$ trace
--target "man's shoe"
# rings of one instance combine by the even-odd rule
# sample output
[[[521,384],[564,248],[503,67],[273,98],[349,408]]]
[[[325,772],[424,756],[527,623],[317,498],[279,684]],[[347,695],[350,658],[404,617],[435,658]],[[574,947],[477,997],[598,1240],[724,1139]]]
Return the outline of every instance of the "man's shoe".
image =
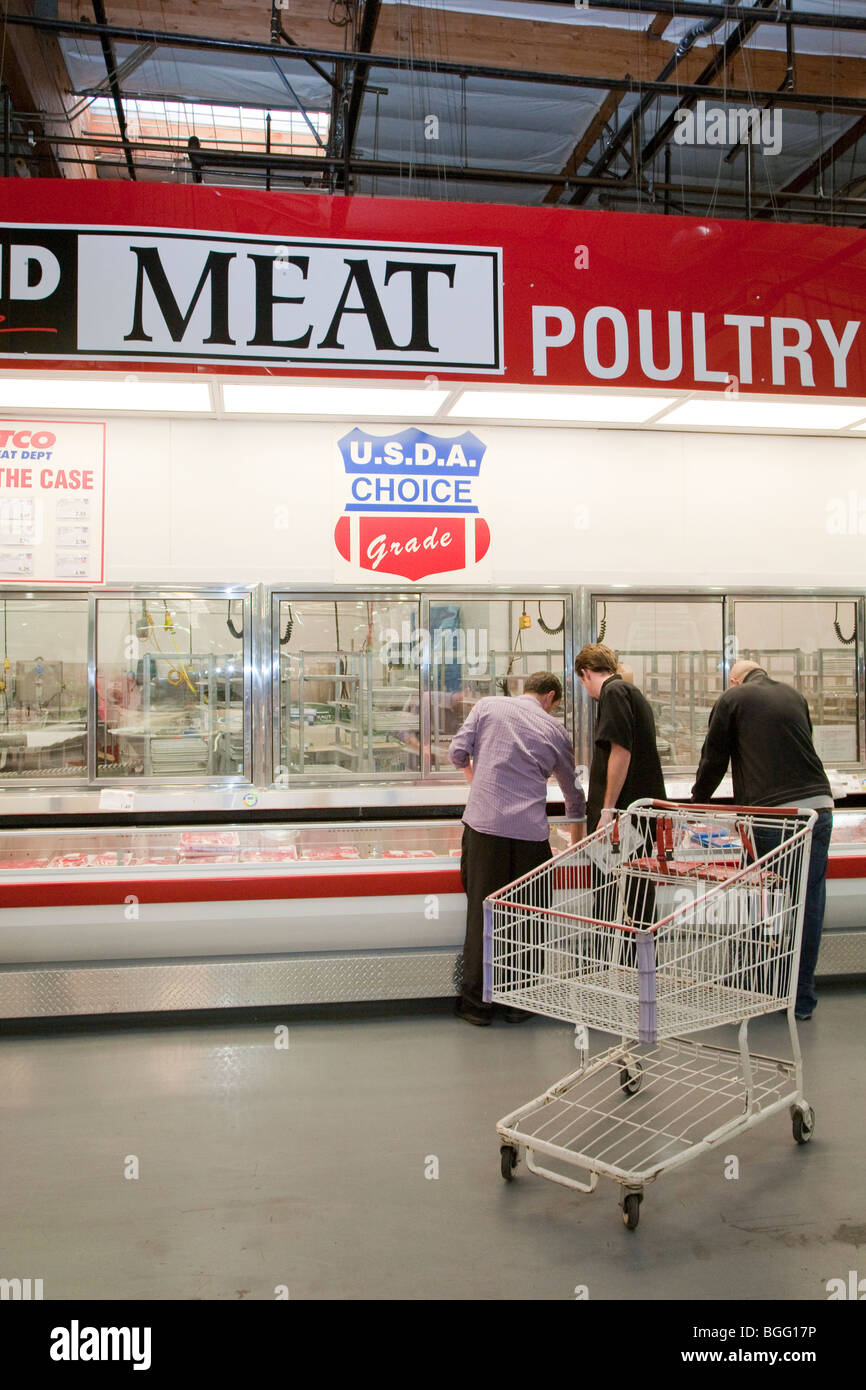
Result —
[[[502,1018],[506,1023],[513,1024],[519,1024],[529,1021],[532,1016],[532,1014],[524,1010],[508,1006],[495,1006],[495,1015]]]
[[[795,1012],[795,1018],[797,1022],[809,1021],[812,1017],[812,1012],[805,1013],[803,1012]]]
[[[492,1008],[478,1009],[466,1004],[460,996],[455,1003],[455,1015],[469,1023],[479,1026],[489,1026],[493,1020],[493,1013]]]

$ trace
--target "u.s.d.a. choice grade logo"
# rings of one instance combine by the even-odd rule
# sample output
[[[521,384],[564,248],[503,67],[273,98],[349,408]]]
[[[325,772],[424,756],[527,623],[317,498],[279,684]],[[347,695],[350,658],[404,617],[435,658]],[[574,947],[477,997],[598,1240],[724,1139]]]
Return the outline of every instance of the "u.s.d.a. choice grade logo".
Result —
[[[470,430],[452,438],[433,435],[413,427],[389,436],[374,436],[357,427],[338,441],[348,485],[348,498],[335,529],[335,543],[340,556],[368,571],[396,575],[414,582],[430,575],[470,568],[486,555],[490,542],[489,526],[479,515],[474,493],[486,447]]]

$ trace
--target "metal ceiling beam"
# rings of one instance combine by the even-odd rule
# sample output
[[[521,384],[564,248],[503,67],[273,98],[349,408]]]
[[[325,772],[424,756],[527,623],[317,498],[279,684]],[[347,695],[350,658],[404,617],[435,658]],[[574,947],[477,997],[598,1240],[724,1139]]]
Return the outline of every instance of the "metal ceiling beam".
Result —
[[[434,60],[414,59],[410,65],[404,56],[377,55],[372,56],[372,66],[404,73],[427,73],[477,77],[484,79],[640,94],[650,92],[670,96],[687,95],[696,99],[719,100],[719,87],[680,83],[664,83],[602,75],[590,76]],[[105,35],[114,40],[134,43],[152,41],[162,46],[204,51],[229,52],[273,59],[274,45],[210,38],[116,26],[99,26],[73,21],[62,21],[30,16],[7,15],[5,23],[22,24],[43,32],[97,39]],[[828,93],[805,94],[747,89],[725,88],[725,99],[731,102],[753,105],[772,100],[781,106],[811,110],[847,111],[862,114],[866,109],[866,97],[841,97]],[[285,54],[305,61],[312,57],[323,62],[370,62],[370,55],[350,51],[295,48]]]
[[[687,17],[704,18],[716,18],[720,21],[735,23],[747,21],[750,16],[750,7],[744,4],[703,2],[705,0],[591,0],[587,8],[590,14],[594,11],[611,11],[665,15],[671,20]],[[866,16],[846,14],[833,14],[817,11],[782,11],[766,15],[760,23],[806,28],[843,31],[866,32]],[[545,3],[552,3],[573,9],[575,0],[544,0]]]
[[[198,172],[209,169],[265,174],[267,170],[298,180],[321,174],[330,167],[342,167],[342,156],[299,155],[258,152],[204,150],[198,147],[192,155]],[[460,182],[501,183],[539,187],[576,182],[593,186],[616,196],[636,194],[633,186],[615,178],[528,172],[524,170],[455,167],[448,169],[448,177]],[[687,195],[697,198],[715,196],[741,206],[744,202],[741,190],[733,187],[716,189],[715,184],[658,182],[653,186],[656,194]],[[404,177],[411,171],[405,161],[374,159],[354,156],[351,161],[353,175]],[[832,215],[827,199],[817,192],[788,192],[787,199],[802,209],[802,216]],[[157,141],[136,141],[134,147],[140,166],[145,167],[140,157],[148,152],[172,156],[181,163],[191,156],[186,146]],[[58,145],[86,146],[122,153],[123,148],[119,140],[99,136],[79,137],[55,137]],[[442,164],[411,165],[412,178],[439,180],[442,175]],[[846,205],[861,210],[855,215],[866,216],[866,197],[839,195],[834,200],[834,206]],[[146,167],[165,170],[164,162]],[[124,167],[118,160],[110,167]],[[812,212],[809,205],[817,205]]]
[[[632,140],[633,154],[632,162],[636,179],[640,178],[641,169],[639,163],[635,164],[636,148],[644,116],[658,98],[653,92],[642,96],[637,108],[630,114],[627,122],[622,125],[591,169],[593,175],[599,176],[611,167],[630,139]],[[719,20],[705,19],[696,25],[683,36],[671,57],[665,64],[656,80],[665,83],[692,48],[699,37],[711,34],[719,25]],[[576,205],[583,203],[588,195],[583,191],[574,194],[569,201]],[[758,0],[758,3],[775,3],[775,0]]]
[[[100,38],[106,69],[108,83],[113,99],[118,127],[123,144],[129,176],[132,181],[136,180],[136,173],[130,145],[128,140],[126,124],[120,88],[117,76],[117,67],[111,39],[103,33]],[[103,0],[92,0],[94,13],[99,27],[104,30],[107,26],[106,16]]]
[[[351,155],[371,64],[369,62],[356,64],[353,71],[351,90],[343,135],[345,151]],[[357,48],[366,55],[371,53],[381,7],[381,0],[365,0]]]
[[[762,18],[757,11],[767,10],[776,4],[776,0],[757,0],[754,9],[745,11],[751,17],[740,22],[699,75],[698,85],[712,84],[715,78],[726,72],[730,63],[760,23]],[[690,95],[678,102],[677,106],[641,150],[637,162],[637,175],[641,174],[646,165],[650,163],[656,154],[671,138],[677,123],[676,116],[679,111],[691,109],[696,99]],[[716,99],[728,99],[727,90],[723,93],[716,88]],[[774,14],[783,14],[788,12],[775,10]],[[762,104],[750,101],[749,105]]]

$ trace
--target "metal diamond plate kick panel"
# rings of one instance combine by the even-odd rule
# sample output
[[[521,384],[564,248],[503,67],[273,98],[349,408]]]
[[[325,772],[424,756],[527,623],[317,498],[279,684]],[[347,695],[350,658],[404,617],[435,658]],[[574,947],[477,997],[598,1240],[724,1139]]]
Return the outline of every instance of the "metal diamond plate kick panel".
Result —
[[[398,999],[447,997],[459,992],[459,954],[449,951],[380,953],[375,955],[327,956],[135,965],[0,970],[0,1019],[166,1011]]]
[[[866,974],[866,931],[825,931],[823,935],[816,972],[816,978],[836,976],[854,976]]]

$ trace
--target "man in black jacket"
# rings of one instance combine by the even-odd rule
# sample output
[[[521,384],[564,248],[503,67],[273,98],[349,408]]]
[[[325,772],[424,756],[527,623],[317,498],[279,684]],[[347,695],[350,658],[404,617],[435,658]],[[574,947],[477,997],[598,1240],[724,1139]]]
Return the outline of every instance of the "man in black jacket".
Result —
[[[795,1015],[801,1021],[809,1019],[816,1005],[814,977],[822,931],[826,894],[826,869],[832,826],[833,800],[829,783],[813,743],[811,722],[806,699],[791,687],[773,680],[755,661],[737,661],[730,671],[730,685],[712,711],[692,794],[694,803],[707,803],[723,777],[730,758],[735,805],[782,806],[816,810],[807,883]],[[764,831],[757,848],[763,854],[773,847]]]

